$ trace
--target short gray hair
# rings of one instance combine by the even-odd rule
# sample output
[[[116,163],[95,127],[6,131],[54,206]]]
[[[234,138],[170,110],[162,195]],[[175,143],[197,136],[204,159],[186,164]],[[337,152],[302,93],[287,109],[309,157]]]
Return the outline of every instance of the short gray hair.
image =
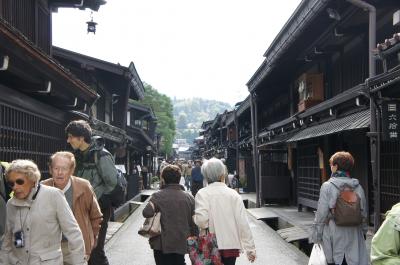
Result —
[[[6,169],[5,174],[8,181],[9,173],[14,172],[20,173],[24,175],[31,181],[35,183],[39,182],[41,178],[41,174],[37,166],[34,162],[30,160],[24,160],[20,159],[12,161],[8,168]]]
[[[209,160],[205,159],[201,168],[201,172],[206,179],[207,179],[208,183],[218,182],[221,181],[221,177],[226,175],[226,167],[223,162],[219,159],[218,159],[214,157],[210,159]]]

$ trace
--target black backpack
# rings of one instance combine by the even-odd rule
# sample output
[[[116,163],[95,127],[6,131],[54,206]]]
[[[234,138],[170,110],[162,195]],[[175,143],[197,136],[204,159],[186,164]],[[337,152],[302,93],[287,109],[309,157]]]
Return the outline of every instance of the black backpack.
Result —
[[[116,168],[117,172],[116,179],[117,177],[117,183],[115,187],[110,193],[106,195],[110,201],[111,205],[116,208],[123,204],[125,201],[125,199],[127,191],[127,181],[125,177],[123,172],[120,169]],[[94,160],[96,167],[99,172],[100,175],[101,173],[101,168],[102,167],[98,166],[99,156],[108,155],[112,156],[107,150],[103,149],[104,150],[96,151],[94,153]]]

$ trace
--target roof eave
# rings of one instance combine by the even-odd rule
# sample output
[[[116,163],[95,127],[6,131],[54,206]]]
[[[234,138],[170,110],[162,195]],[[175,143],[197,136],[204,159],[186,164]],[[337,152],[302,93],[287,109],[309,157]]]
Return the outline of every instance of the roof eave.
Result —
[[[246,84],[250,92],[254,91],[261,82],[270,72],[274,64],[298,37],[301,33],[316,16],[320,13],[330,0],[303,0],[283,27],[264,54],[265,60]]]

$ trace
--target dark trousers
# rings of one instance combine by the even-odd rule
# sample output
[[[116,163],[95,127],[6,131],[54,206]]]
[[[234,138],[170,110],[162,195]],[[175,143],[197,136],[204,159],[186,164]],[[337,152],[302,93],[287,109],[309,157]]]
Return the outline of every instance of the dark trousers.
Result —
[[[171,253],[165,254],[161,251],[159,250],[154,250],[154,256],[156,264],[157,265],[186,265],[184,257],[184,255],[175,253]]]
[[[148,187],[148,183],[147,185],[148,182],[147,180],[148,176],[148,173],[146,172],[142,172],[143,187],[145,189],[149,188]]]
[[[88,260],[88,265],[109,265],[108,259],[107,258],[105,254],[104,247],[105,241],[108,225],[108,221],[110,220],[111,214],[111,208],[110,206],[108,207],[102,207],[101,210],[103,217],[97,240],[97,244],[95,248],[92,250],[89,261]]]
[[[236,257],[225,257],[225,258],[221,256],[221,260],[224,265],[235,265],[236,261]]]
[[[203,189],[203,182],[197,182],[193,181],[191,185],[191,191],[193,196],[195,197],[199,189],[200,190],[202,187]]]

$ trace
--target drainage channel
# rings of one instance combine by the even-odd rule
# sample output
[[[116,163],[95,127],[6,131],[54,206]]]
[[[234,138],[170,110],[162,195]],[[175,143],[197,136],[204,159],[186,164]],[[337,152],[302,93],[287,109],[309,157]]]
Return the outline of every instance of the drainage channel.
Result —
[[[250,210],[252,215],[257,219],[263,221],[267,225],[274,230],[287,242],[293,245],[301,251],[308,256],[310,256],[313,244],[308,243],[308,232],[301,228],[290,223],[280,216],[276,212],[272,210],[267,207],[257,208],[254,202],[247,200],[243,200],[245,207]]]
[[[117,209],[114,211],[114,215],[111,221],[123,223],[137,208],[147,200],[150,196],[149,194],[139,194],[134,197],[125,203]]]
[[[274,230],[287,242],[297,247],[297,248],[308,256],[310,256],[313,244],[309,244],[307,231],[305,231],[301,228],[293,225],[278,216],[277,218],[271,219],[263,219],[261,220]]]

